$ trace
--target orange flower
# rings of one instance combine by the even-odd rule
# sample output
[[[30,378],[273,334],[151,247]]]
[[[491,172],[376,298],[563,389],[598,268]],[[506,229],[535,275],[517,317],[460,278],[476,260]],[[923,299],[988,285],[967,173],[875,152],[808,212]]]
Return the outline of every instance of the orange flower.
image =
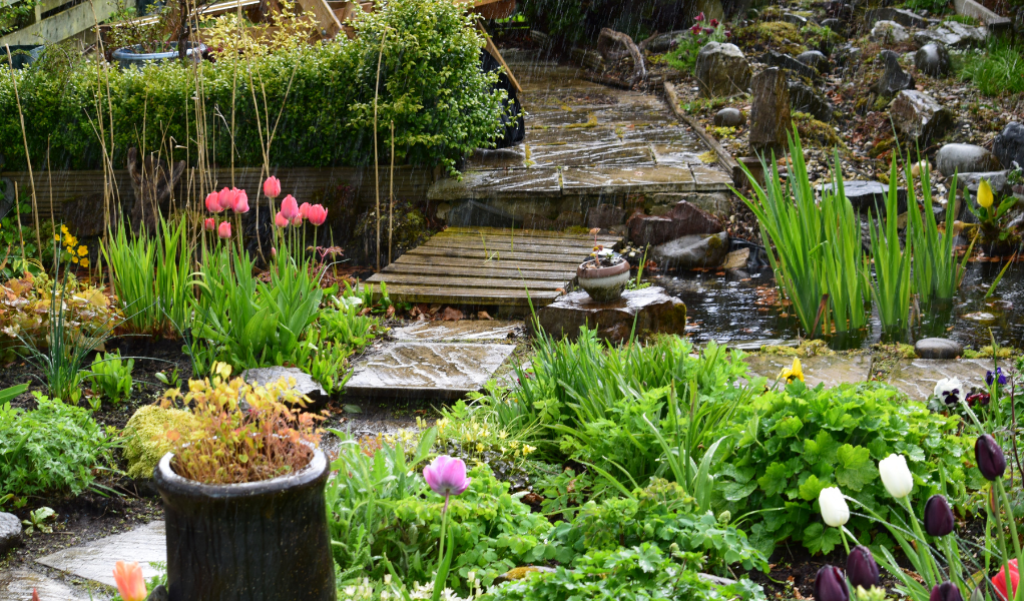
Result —
[[[118,589],[124,601],[143,601],[147,596],[147,591],[141,568],[137,562],[129,562],[117,561],[113,572],[114,578]]]

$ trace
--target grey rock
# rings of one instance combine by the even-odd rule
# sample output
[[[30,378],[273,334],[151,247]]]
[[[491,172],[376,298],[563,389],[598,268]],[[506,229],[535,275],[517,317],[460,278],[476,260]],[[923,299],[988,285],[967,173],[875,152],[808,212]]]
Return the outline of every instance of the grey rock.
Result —
[[[915,345],[915,351],[920,358],[925,359],[954,359],[962,354],[962,346],[958,343],[954,341],[942,338],[926,338],[917,341]]]
[[[738,127],[746,124],[746,117],[742,111],[735,108],[728,107],[720,110],[714,115],[714,125],[718,127]]]
[[[17,546],[21,543],[22,537],[22,526],[21,521],[15,515],[7,513],[0,512],[0,556],[8,550]]]
[[[993,154],[983,147],[967,144],[945,144],[935,155],[936,169],[946,177],[951,176],[955,173],[985,172],[999,169],[999,162]]]
[[[910,75],[903,71],[899,63],[900,55],[890,50],[883,50],[879,55],[879,60],[884,62],[885,68],[883,74],[875,87],[875,91],[880,95],[890,97],[895,95],[902,90],[912,89],[915,84],[914,78]]]
[[[674,207],[681,201],[685,201],[721,221],[727,221],[731,213],[731,205],[728,194],[722,193],[712,193],[700,194],[676,192],[672,193],[656,193],[650,196],[644,207],[650,209],[652,214],[658,213],[662,216],[669,214]]]
[[[996,157],[1006,169],[1012,169],[1014,160],[1019,166],[1024,167],[1024,125],[1017,122],[1009,122],[995,138],[993,146],[993,151]]]
[[[614,225],[619,225],[624,222],[626,215],[625,209],[610,203],[604,203],[589,208],[586,215],[586,223],[588,228],[608,228]]]
[[[877,208],[880,212],[884,212],[889,191],[889,186],[876,181],[856,180],[843,180],[843,190],[854,209],[861,212],[868,211],[873,211]],[[907,192],[905,188],[897,188],[897,194],[898,212],[903,213],[907,207]],[[833,184],[825,184],[817,188],[821,191],[826,192],[832,190]]]
[[[905,27],[924,28],[928,27],[928,21],[924,18],[908,10],[889,8],[888,7],[869,10],[865,15],[865,19],[868,24],[872,24],[879,21],[893,21]]]
[[[837,65],[845,68],[852,65],[856,65],[860,60],[862,53],[860,48],[848,43],[840,46],[831,54]]]
[[[822,52],[815,50],[809,50],[796,56],[795,59],[815,69],[820,73],[824,73],[828,71],[828,59]]]
[[[314,412],[322,409],[329,402],[330,398],[326,391],[307,374],[300,369],[292,367],[278,367],[257,368],[244,371],[241,375],[242,379],[249,384],[263,386],[276,382],[282,378],[289,380],[294,379],[294,384],[289,388],[299,394],[307,396],[313,402],[302,409]]]
[[[931,139],[940,137],[955,125],[956,118],[954,113],[940,104],[929,95],[915,90],[902,90],[890,106],[890,115],[898,132],[906,136],[908,142],[923,148]]]
[[[677,298],[669,295],[659,286],[636,290],[625,290],[617,301],[601,303],[594,301],[584,292],[573,292],[559,297],[552,303],[540,309],[537,316],[541,328],[552,336],[576,339],[583,325],[595,330],[599,338],[617,343],[627,341],[634,330],[639,338],[646,339],[656,334],[672,334],[681,335],[685,334],[686,310],[685,304]]]
[[[658,35],[648,42],[642,48],[654,53],[663,53],[671,50],[677,47],[682,38],[692,35],[689,30],[682,30],[678,31],[674,31]]]
[[[716,267],[723,261],[729,250],[729,237],[724,231],[713,235],[698,235],[686,236],[655,247],[652,253],[652,257],[663,269],[689,269],[711,267]]]
[[[960,49],[983,44],[989,35],[987,29],[973,27],[953,21],[944,22],[936,28],[914,32],[914,42],[919,46],[923,46],[929,43],[941,43],[950,48]]]
[[[821,21],[821,25],[828,28],[833,32],[845,38],[847,34],[847,28],[842,20],[835,18],[829,18]]]
[[[815,119],[827,123],[832,122],[834,115],[834,105],[817,94],[810,86],[798,81],[789,81],[788,86],[790,98],[790,105],[793,111],[811,114]]]
[[[751,129],[749,139],[752,150],[759,154],[767,154],[774,150],[778,154],[788,149],[787,135],[792,130],[790,102],[786,76],[779,68],[773,67],[763,71],[752,79],[753,102],[751,112]]]
[[[703,47],[697,57],[695,72],[701,95],[705,97],[713,97],[726,96],[746,92],[750,85],[752,70],[743,52],[733,44],[710,42]]]
[[[156,586],[148,596],[145,601],[169,601],[169,594],[167,588],[162,584]]]
[[[819,74],[818,70],[806,64],[787,54],[770,51],[761,56],[761,61],[771,66],[788,70],[808,78],[816,78]]]
[[[976,196],[980,181],[984,179],[988,182],[994,194],[998,196],[1006,196],[1012,194],[1012,186],[1007,179],[1007,171],[990,171],[986,172],[966,172],[958,174],[957,186],[964,189],[973,197]]]
[[[897,22],[888,20],[882,20],[875,23],[870,33],[870,39],[884,43],[898,43],[903,42],[909,39],[909,35],[905,28]]]
[[[796,14],[787,12],[782,15],[782,20],[785,22],[790,23],[800,28],[805,26],[810,22],[807,18]]]
[[[934,77],[939,77],[944,76],[949,73],[951,65],[949,53],[945,46],[940,43],[929,43],[919,49],[915,54],[915,65],[918,71]]]
[[[684,200],[679,202],[664,216],[649,216],[638,212],[631,216],[627,223],[629,238],[637,247],[656,246],[686,236],[698,234],[712,234],[722,231],[722,225],[717,219]]]

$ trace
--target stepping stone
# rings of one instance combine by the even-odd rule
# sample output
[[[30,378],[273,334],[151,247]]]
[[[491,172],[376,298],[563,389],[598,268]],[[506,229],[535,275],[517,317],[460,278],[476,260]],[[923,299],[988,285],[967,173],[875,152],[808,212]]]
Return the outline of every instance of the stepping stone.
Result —
[[[480,390],[515,349],[516,345],[400,342],[383,346],[380,350],[366,355],[357,364],[353,375],[346,386],[346,394],[358,397],[373,397],[435,399],[453,400]]]
[[[167,559],[164,521],[155,521],[125,533],[107,537],[79,546],[60,551],[35,560],[40,564],[86,579],[95,581],[112,587],[117,586],[113,577],[114,564],[118,561],[134,561],[139,563],[147,580],[163,572],[150,565],[155,562],[166,563]],[[62,599],[67,597],[51,596],[50,599]],[[48,598],[41,595],[41,600]]]
[[[93,598],[103,598],[77,592],[66,584],[30,570],[22,569],[7,571],[0,571],[0,601],[29,601],[32,595],[33,589],[37,592],[41,601],[88,601]]]
[[[431,341],[442,342],[467,341],[477,342],[490,341],[505,341],[514,337],[526,328],[523,322],[513,321],[461,320],[452,322],[441,321],[419,322],[393,330],[389,333],[395,340],[413,342]]]

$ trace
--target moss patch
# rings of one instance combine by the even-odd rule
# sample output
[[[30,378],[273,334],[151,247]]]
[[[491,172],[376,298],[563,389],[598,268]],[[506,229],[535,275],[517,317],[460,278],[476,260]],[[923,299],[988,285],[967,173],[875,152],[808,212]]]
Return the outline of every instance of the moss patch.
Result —
[[[987,358],[993,358],[993,346],[985,346],[978,350],[966,349],[963,351],[962,358],[966,359]],[[1009,347],[999,347],[995,354],[995,358],[1004,359],[1008,359],[1022,355],[1022,350]]]
[[[811,115],[799,112],[792,113],[793,120],[796,124],[801,138],[807,146],[833,147],[841,145],[841,141],[834,127],[821,121],[814,119]]]
[[[822,356],[831,356],[836,354],[833,350],[829,349],[825,340],[814,339],[816,340],[806,340],[796,347],[766,345],[761,347],[761,352],[772,355],[783,356],[801,357]]]
[[[790,23],[781,21],[772,21],[770,22],[760,22],[736,31],[736,38],[743,46],[755,46],[759,45],[795,56],[807,50],[804,37],[799,28]]]
[[[122,433],[125,439],[124,456],[128,466],[127,475],[135,479],[152,477],[155,467],[163,456],[172,450],[172,443],[167,437],[167,432],[173,430],[187,438],[190,432],[197,430],[198,426],[197,419],[191,413],[176,409],[167,409],[154,405],[149,405],[141,408],[130,418]]]

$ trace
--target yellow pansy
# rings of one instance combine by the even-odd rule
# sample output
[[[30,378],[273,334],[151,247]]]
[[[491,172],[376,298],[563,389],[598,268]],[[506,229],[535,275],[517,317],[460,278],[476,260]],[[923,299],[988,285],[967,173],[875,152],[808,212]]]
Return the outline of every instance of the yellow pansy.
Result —
[[[85,257],[88,253],[88,249],[87,247],[83,245],[84,246],[79,246],[77,253],[80,257]]]
[[[785,368],[780,372],[779,379],[785,379],[787,383],[791,382],[795,379],[799,379],[802,382],[804,382],[804,376],[799,358],[794,358],[792,366],[789,368]]]
[[[987,209],[992,206],[994,200],[991,186],[987,180],[982,179],[979,184],[979,187],[977,195],[977,201],[980,206]]]

